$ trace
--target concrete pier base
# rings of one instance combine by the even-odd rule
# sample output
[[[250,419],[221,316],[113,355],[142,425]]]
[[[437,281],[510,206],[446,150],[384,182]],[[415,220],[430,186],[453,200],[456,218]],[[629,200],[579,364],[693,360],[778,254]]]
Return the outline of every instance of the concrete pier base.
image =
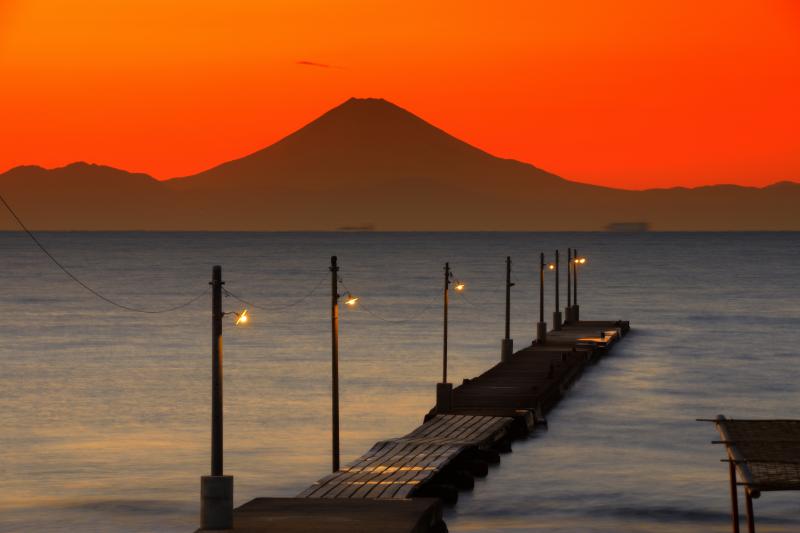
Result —
[[[547,322],[537,322],[537,329],[536,342],[539,344],[545,344],[547,335]]]
[[[513,353],[513,339],[502,339],[501,344],[501,362],[505,362],[509,360]]]
[[[201,476],[201,530],[224,530],[233,528],[233,476],[222,475],[224,476]]]
[[[553,312],[553,328],[556,332],[557,331],[561,330],[562,322],[562,317],[561,312],[557,310]]]
[[[436,394],[436,410],[440,413],[445,413],[450,411],[452,407],[452,399],[453,385],[450,383],[437,383]]]
[[[580,321],[579,314],[579,305],[576,304],[572,306],[572,321],[576,323]]]

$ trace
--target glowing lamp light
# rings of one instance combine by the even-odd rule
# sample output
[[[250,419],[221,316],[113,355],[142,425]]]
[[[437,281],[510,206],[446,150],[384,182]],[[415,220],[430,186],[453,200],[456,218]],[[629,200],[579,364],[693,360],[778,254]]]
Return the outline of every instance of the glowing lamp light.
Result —
[[[554,263],[550,263],[547,265],[549,270],[555,270],[556,267]]]
[[[237,319],[235,323],[236,326],[242,325],[247,323],[249,320],[249,316],[247,311],[246,309],[239,313],[233,313],[236,315]]]
[[[354,307],[358,301],[359,299],[360,298],[356,297],[349,293],[347,293],[346,296],[344,303],[350,307]]]
[[[454,284],[454,288],[455,290],[460,292],[464,290],[466,284],[460,281],[456,281]]]
[[[585,257],[579,257],[581,258],[576,258],[575,261],[579,264],[585,264],[587,260],[586,259]]]

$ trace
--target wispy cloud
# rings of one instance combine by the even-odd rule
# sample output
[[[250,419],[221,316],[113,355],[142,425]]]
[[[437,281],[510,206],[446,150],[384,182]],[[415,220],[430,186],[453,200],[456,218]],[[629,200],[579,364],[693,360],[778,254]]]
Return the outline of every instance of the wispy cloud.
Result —
[[[300,65],[310,66],[324,68],[331,68],[331,65],[327,64],[310,61],[304,60],[300,60],[302,61],[297,61],[297,64]]]
[[[298,65],[314,67],[323,68],[341,69],[345,67],[343,67],[317,62],[305,60],[301,60],[296,62]]]

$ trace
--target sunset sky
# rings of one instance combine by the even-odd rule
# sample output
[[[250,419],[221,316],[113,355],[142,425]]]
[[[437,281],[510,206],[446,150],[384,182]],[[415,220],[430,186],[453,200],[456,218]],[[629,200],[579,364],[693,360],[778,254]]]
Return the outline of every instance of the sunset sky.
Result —
[[[493,154],[525,161],[570,179],[624,188],[731,183],[763,185],[782,180],[800,181],[800,2],[793,0],[664,1],[388,2],[149,0],[0,0],[0,172],[21,164],[58,166],[81,159],[165,178],[191,174],[267,146],[350,97],[384,97],[462,139]]]

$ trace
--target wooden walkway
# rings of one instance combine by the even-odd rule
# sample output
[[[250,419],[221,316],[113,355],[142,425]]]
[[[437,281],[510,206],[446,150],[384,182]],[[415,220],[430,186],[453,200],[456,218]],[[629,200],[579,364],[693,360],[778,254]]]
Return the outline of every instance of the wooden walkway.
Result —
[[[408,498],[419,487],[442,471],[464,451],[471,448],[486,449],[505,436],[513,418],[443,414],[435,416],[404,437],[379,442],[366,454],[345,468],[322,479],[301,493],[298,497],[331,498],[370,498],[379,499]]]
[[[435,406],[426,416],[423,424],[405,436],[378,442],[365,454],[339,471],[321,479],[293,498],[257,498],[234,511],[234,531],[288,533],[303,531],[352,532],[367,531],[429,533],[444,533],[448,530],[441,518],[441,500],[455,504],[458,491],[472,488],[473,476],[484,476],[488,471],[487,464],[500,461],[498,452],[510,451],[510,441],[529,433],[537,423],[545,423],[545,417],[586,368],[604,354],[630,330],[628,322],[581,321],[547,333],[547,342],[526,347],[473,379],[467,379],[453,390],[452,405],[447,412],[438,412]]]

